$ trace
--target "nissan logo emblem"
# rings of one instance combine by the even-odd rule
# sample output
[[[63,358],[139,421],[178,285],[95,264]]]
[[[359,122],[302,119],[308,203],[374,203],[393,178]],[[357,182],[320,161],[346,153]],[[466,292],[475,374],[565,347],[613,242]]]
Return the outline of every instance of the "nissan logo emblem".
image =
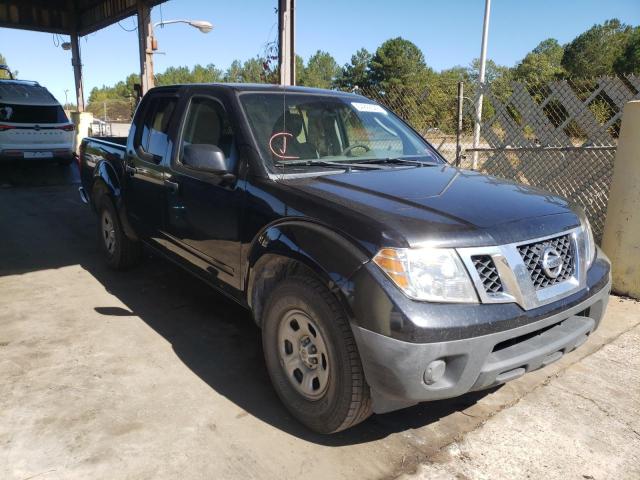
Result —
[[[544,272],[549,278],[553,279],[557,278],[560,274],[563,266],[563,262],[562,258],[556,249],[548,245],[543,251],[540,259],[540,263],[542,268]]]

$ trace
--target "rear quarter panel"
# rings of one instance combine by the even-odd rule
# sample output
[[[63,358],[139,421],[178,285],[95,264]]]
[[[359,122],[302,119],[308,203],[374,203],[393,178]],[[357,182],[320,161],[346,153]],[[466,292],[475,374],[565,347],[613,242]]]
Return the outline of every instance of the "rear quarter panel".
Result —
[[[95,191],[98,186],[107,188],[112,196],[119,199],[121,192],[121,180],[124,173],[124,158],[126,150],[126,146],[103,140],[89,137],[83,140],[82,146],[80,152],[80,175],[82,185],[93,204]]]

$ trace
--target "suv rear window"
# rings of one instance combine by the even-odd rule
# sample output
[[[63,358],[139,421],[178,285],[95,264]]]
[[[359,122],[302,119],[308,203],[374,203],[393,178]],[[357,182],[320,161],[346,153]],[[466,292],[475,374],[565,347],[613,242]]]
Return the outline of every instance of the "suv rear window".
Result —
[[[68,123],[68,119],[62,107],[54,105],[41,106],[37,105],[28,105],[0,103],[0,121],[15,123],[34,124],[51,124]]]

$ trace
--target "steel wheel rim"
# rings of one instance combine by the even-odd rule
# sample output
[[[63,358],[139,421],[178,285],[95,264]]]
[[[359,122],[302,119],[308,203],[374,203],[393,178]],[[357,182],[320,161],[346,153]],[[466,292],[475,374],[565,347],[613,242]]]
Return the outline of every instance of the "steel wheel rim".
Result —
[[[284,314],[280,322],[278,330],[278,351],[280,363],[288,380],[295,390],[307,399],[316,400],[323,396],[328,387],[330,366],[328,352],[322,332],[315,322],[306,313],[297,309],[293,309]]]
[[[102,236],[105,247],[110,254],[113,254],[115,250],[116,240],[115,229],[113,221],[110,213],[106,210],[102,212],[101,226]]]

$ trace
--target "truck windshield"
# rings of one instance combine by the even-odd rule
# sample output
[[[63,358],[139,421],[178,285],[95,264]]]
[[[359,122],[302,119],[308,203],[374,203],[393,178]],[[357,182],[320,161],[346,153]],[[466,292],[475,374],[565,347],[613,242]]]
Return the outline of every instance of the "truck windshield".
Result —
[[[264,92],[241,94],[240,99],[262,154],[271,169],[289,165],[314,165],[332,163],[363,163],[394,159],[407,159],[429,163],[445,163],[428,143],[409,128],[392,113],[380,105],[365,98],[297,93]]]

